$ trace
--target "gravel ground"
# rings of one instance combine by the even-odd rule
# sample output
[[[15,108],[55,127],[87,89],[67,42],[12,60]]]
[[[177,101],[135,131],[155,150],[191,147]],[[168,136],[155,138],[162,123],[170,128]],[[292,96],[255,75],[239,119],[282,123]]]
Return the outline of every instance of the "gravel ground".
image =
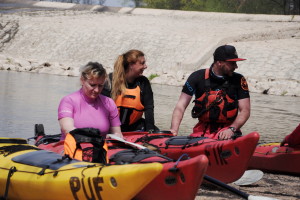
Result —
[[[238,186],[234,184],[228,184],[231,186],[241,191],[254,196],[271,197],[276,199],[287,200],[293,200],[300,199],[300,177],[290,175],[286,175],[265,173],[262,179],[259,181],[250,185],[244,186]],[[229,199],[233,200],[238,199],[242,199],[242,198],[224,189],[214,185],[205,181],[204,181],[199,190],[197,195],[196,200],[204,200],[211,199],[218,200]]]

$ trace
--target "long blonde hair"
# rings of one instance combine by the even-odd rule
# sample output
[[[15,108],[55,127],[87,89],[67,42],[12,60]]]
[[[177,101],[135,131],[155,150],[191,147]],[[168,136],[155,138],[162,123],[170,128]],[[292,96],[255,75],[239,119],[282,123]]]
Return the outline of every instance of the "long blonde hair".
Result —
[[[126,76],[125,76],[129,69],[130,64],[135,64],[138,60],[139,58],[144,56],[144,54],[143,52],[138,50],[132,49],[121,55],[119,55],[114,65],[114,69],[112,82],[112,86],[111,95],[112,99],[116,100],[117,96],[123,94],[126,89]]]

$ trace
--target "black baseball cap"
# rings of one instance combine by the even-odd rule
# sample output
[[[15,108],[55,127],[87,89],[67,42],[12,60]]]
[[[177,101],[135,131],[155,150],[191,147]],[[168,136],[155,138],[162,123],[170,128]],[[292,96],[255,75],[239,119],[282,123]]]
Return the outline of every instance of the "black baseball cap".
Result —
[[[238,57],[235,47],[230,45],[222,45],[224,46],[219,46],[215,51],[213,55],[214,55],[214,61],[242,61],[247,59],[239,58]]]

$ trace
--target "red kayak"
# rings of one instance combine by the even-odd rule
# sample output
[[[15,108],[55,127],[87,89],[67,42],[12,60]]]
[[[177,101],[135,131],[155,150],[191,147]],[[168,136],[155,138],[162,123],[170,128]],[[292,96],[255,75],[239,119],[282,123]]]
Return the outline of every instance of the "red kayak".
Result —
[[[158,200],[164,200],[168,199],[183,200],[189,199],[194,200],[205,174],[208,164],[208,160],[205,155],[201,155],[191,158],[184,154],[180,159],[174,160],[147,149],[138,150],[115,140],[107,140],[108,148],[109,164],[123,164],[140,163],[159,162],[163,164],[163,169],[160,175],[159,175],[137,195],[134,199],[151,200],[155,199]],[[63,154],[63,142],[59,141],[60,135],[54,136],[47,135],[45,136],[39,136],[36,141],[37,146],[42,149],[53,151],[60,154]]]
[[[234,140],[217,140],[201,137],[179,136],[173,136],[169,133],[165,133],[129,132],[122,132],[127,141],[149,146],[147,148],[153,148],[160,152],[161,154],[173,159],[178,159],[183,154],[188,154],[189,157],[195,157],[201,154],[207,155],[209,162],[206,174],[225,183],[230,183],[239,179],[243,174],[247,168],[251,157],[259,140],[259,135],[257,132],[253,132],[241,137],[239,137]]]
[[[280,143],[268,143],[266,144],[262,144],[257,146],[253,155],[250,161],[249,168],[250,169],[259,169],[266,172],[279,173],[283,174],[300,175],[300,147],[296,148],[285,146],[280,147]]]

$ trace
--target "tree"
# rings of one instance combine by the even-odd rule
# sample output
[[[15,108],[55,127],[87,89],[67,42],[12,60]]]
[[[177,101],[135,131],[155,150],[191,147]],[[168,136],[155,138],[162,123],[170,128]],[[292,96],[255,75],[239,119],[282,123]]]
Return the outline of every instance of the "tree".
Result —
[[[152,8],[165,9],[182,10],[201,11],[222,12],[241,13],[264,14],[287,14],[300,15],[299,3],[300,5],[300,0],[139,0],[140,6],[143,2],[144,7]]]

